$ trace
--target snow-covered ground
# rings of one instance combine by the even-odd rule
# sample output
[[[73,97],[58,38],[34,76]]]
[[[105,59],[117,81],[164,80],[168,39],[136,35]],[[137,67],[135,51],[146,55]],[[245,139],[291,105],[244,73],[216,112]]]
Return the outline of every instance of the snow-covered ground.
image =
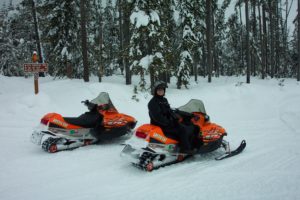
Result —
[[[213,153],[202,156],[196,156],[185,162],[163,168],[149,173],[136,169],[120,157],[120,153],[123,148],[120,144],[125,142],[126,137],[112,141],[53,154],[47,153],[37,146],[31,143],[29,138],[34,127],[38,125],[40,118],[47,112],[58,112],[65,116],[77,116],[84,112],[86,108],[80,103],[82,100],[95,98],[101,91],[108,91],[114,104],[120,112],[134,116],[138,121],[138,125],[149,122],[147,104],[152,95],[145,93],[139,93],[137,97],[139,101],[132,100],[133,86],[126,86],[122,77],[106,77],[102,83],[97,83],[96,78],[89,83],[85,83],[81,80],[54,80],[50,77],[40,78],[40,94],[34,95],[33,87],[33,78],[11,78],[0,76],[0,200],[50,200],[141,199],[205,199],[214,200],[218,199],[227,200],[253,199],[266,200],[300,200],[300,83],[288,78],[281,85],[279,80],[261,80],[253,78],[251,84],[245,84],[245,77],[222,77],[209,84],[206,79],[202,79],[197,83],[192,83],[189,90],[176,90],[174,81],[167,90],[167,97],[172,107],[177,107],[186,103],[190,98],[202,99],[212,120],[226,128],[229,134],[227,139],[235,148],[243,138],[247,140],[247,146],[243,153],[235,157],[220,161],[215,161]]]

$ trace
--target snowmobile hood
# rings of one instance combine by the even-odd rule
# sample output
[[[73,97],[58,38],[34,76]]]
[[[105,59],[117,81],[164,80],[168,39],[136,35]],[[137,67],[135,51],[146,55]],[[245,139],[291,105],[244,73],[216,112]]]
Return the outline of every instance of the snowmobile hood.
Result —
[[[206,112],[203,101],[201,100],[195,99],[191,99],[188,103],[184,105],[179,107],[178,109],[182,111],[190,113],[195,112],[200,112],[206,114]]]

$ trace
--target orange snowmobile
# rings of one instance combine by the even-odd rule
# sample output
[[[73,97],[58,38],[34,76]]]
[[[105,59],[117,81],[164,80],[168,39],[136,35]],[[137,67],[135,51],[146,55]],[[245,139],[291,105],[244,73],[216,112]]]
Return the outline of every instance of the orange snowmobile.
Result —
[[[192,156],[192,154],[188,154],[180,153],[180,149],[178,144],[178,140],[173,136],[164,134],[160,127],[150,124],[145,124],[137,128],[131,139],[127,141],[127,143],[121,153],[121,156],[128,158],[133,165],[144,170],[149,171],[168,165],[183,161],[186,158]],[[209,117],[206,113],[204,105],[201,100],[192,99],[186,104],[173,111],[178,117],[181,124],[194,126],[193,146],[195,150],[195,154],[201,154],[211,152],[221,148],[226,151],[214,159],[219,160],[231,157],[240,153],[246,146],[245,140],[243,140],[238,148],[233,151],[230,150],[229,143],[222,138],[227,135],[226,129],[214,123],[211,123]]]
[[[34,131],[31,137],[32,142],[39,145],[46,151],[52,153],[63,150],[72,149],[83,146],[93,144],[101,140],[105,140],[119,137],[131,132],[134,128],[137,122],[135,118],[118,112],[110,100],[108,93],[102,92],[96,98],[91,101],[86,100],[82,102],[88,107],[89,111],[77,117],[63,117],[59,114],[55,113],[49,113],[42,117],[40,124]]]

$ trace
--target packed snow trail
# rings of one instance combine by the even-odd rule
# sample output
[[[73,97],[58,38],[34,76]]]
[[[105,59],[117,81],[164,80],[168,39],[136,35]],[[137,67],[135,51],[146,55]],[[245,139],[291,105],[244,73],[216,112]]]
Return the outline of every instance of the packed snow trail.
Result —
[[[61,200],[128,199],[188,199],[257,200],[283,200],[300,199],[300,150],[299,146],[300,138],[300,127],[299,123],[300,115],[300,85],[295,80],[289,79],[285,80],[284,86],[278,86],[278,80],[261,80],[253,78],[251,84],[236,84],[245,81],[245,77],[222,77],[214,80],[210,84],[204,79],[199,80],[198,84],[192,83],[189,90],[177,90],[174,79],[167,90],[167,97],[172,107],[177,107],[184,104],[191,98],[199,98],[203,100],[211,120],[223,126],[228,132],[227,140],[234,150],[244,138],[247,142],[247,146],[242,153],[234,157],[220,161],[213,160],[219,152],[215,152],[201,156],[195,156],[183,162],[148,173],[137,169],[123,160],[120,156],[126,137],[96,145],[87,146],[70,151],[65,151],[53,154],[47,153],[29,141],[32,130],[38,124],[41,117],[47,112],[57,112],[65,116],[78,116],[87,109],[79,102],[86,99],[91,99],[101,91],[108,91],[113,102],[120,112],[134,116],[138,121],[137,126],[149,122],[147,104],[151,97],[149,93],[137,93],[138,102],[132,99],[133,86],[125,86],[123,77],[105,77],[102,83],[98,83],[96,78],[89,83],[85,83],[81,80],[54,80],[50,77],[40,78],[40,91],[39,95],[34,95],[32,78],[11,78],[0,76],[0,147],[0,199],[10,200],[25,199]],[[138,77],[134,77],[133,84],[138,83]]]

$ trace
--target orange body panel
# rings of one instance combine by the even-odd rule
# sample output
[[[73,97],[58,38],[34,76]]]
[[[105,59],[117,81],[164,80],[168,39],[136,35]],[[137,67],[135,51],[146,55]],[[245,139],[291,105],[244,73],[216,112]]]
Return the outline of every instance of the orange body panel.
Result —
[[[100,110],[102,111],[98,111],[105,117],[103,119],[103,123],[104,127],[109,128],[111,128],[122,127],[131,122],[134,123],[136,122],[135,118],[132,117],[124,114],[119,113],[115,110]]]
[[[195,117],[191,119],[192,123],[200,127],[202,127],[205,123],[205,115],[202,113],[198,112],[194,112],[193,114],[197,117]]]
[[[202,135],[202,139],[204,143],[212,142],[217,140],[222,136],[226,135],[226,132],[224,128],[214,123],[206,122],[201,128]]]
[[[200,127],[199,139],[200,139],[205,143],[207,143],[212,142],[217,140],[221,137],[227,134],[224,128],[216,124],[209,121],[205,121],[205,114],[201,113],[192,113],[197,117],[195,117],[191,119],[192,123]],[[159,141],[164,144],[176,144],[179,142],[175,140],[167,137],[163,132],[161,128],[157,126],[149,124],[144,124],[137,129],[137,131],[145,133],[147,135],[146,140],[146,141],[150,142],[151,137],[152,138]]]
[[[75,125],[67,123],[61,115],[56,113],[50,113],[46,114],[43,118],[43,119],[47,120],[52,123],[57,125],[66,129],[78,129],[82,128],[82,127]]]
[[[204,143],[216,141],[218,139],[223,135],[226,135],[226,132],[224,128],[214,123],[212,123],[209,121],[205,121],[205,114],[201,113],[194,112],[193,114],[196,115],[196,118],[192,118],[192,122],[196,125],[200,127],[201,131],[201,139],[202,139]]]
[[[138,131],[146,133],[148,135],[146,139],[146,141],[150,142],[150,138],[153,138],[165,144],[176,144],[179,142],[177,141],[167,137],[163,132],[161,128],[157,126],[149,124],[145,124],[141,126],[136,130]]]

